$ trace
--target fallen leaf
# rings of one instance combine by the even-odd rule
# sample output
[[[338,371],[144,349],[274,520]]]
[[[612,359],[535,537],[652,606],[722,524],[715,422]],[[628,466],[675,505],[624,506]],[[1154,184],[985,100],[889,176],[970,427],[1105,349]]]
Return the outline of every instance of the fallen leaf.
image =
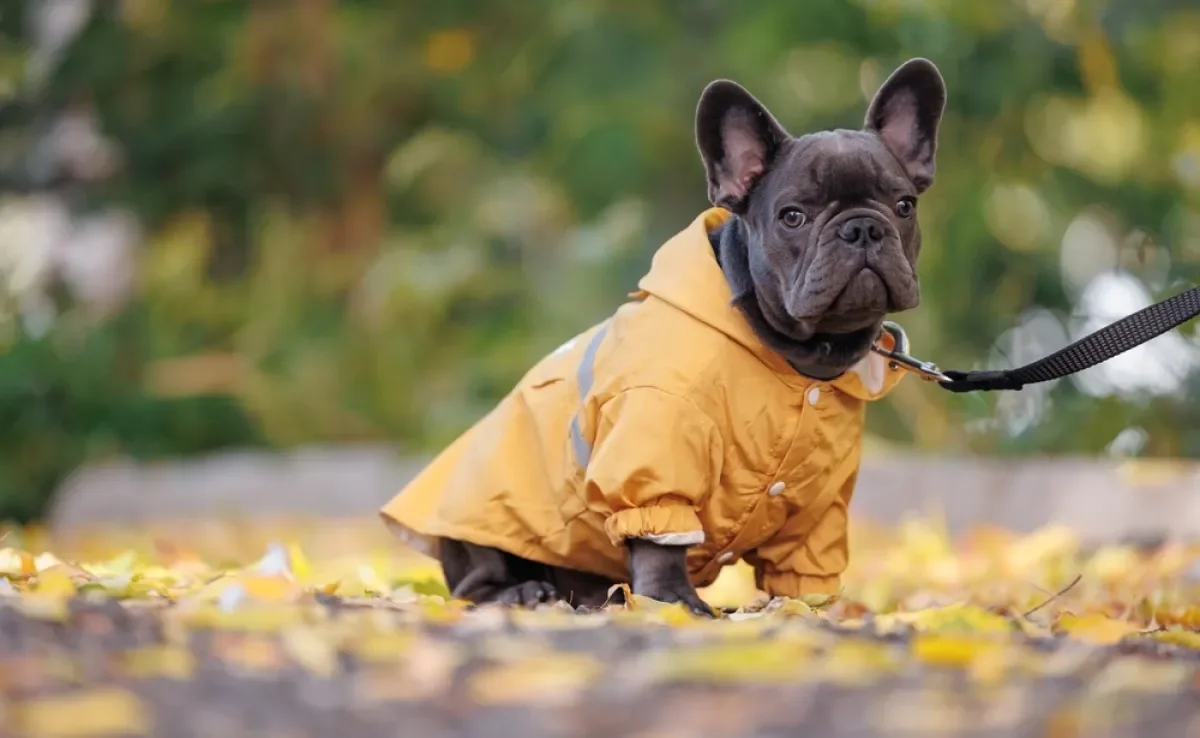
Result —
[[[924,632],[1003,635],[1011,633],[1015,628],[1014,624],[1004,617],[975,605],[962,603],[944,607],[930,608],[909,613],[898,613],[888,616],[880,616],[879,620],[885,622],[890,619],[911,625],[914,629]]]
[[[807,604],[801,599],[794,599],[780,598],[769,603],[764,609],[764,614],[788,618],[795,617],[810,620],[819,620],[820,617],[813,607]]]
[[[88,736],[127,735],[143,735],[152,732],[154,723],[151,716],[137,697],[128,691],[113,687],[93,689],[79,693],[30,698],[9,705],[11,723],[20,733],[41,738],[69,738]]]
[[[1084,642],[1099,645],[1113,645],[1128,636],[1141,630],[1136,624],[1111,618],[1097,613],[1081,616],[1065,612],[1056,619],[1054,630]]]
[[[1160,642],[1195,650],[1200,650],[1200,633],[1191,631],[1167,630],[1147,634],[1146,636]]]
[[[311,563],[297,544],[292,543],[287,546],[287,559],[290,565],[291,572],[299,582],[306,583],[311,582],[313,576]]]
[[[291,627],[283,630],[281,635],[282,643],[287,654],[309,672],[326,679],[332,678],[338,669],[337,643],[331,643],[329,638],[310,627]]]
[[[581,654],[560,653],[552,656],[538,656],[486,669],[472,676],[467,687],[475,701],[482,704],[536,703],[562,705],[573,701],[602,673],[602,666],[595,658]]]
[[[163,678],[181,681],[192,678],[195,669],[194,656],[189,650],[175,646],[159,645],[127,651],[122,654],[118,668],[121,673],[127,676],[140,679],[153,678]]]
[[[829,647],[826,657],[822,660],[820,674],[814,674],[812,678],[826,680],[844,686],[862,686],[874,683],[888,674],[898,669],[901,663],[897,654],[890,646],[876,642],[850,638],[841,640]]]
[[[643,665],[652,680],[668,682],[758,682],[773,683],[805,677],[810,667],[811,650],[806,644],[761,642],[706,645],[659,654]]]
[[[1012,648],[1010,644],[994,639],[962,635],[920,634],[912,640],[911,649],[914,658],[927,665],[939,667],[951,667],[968,670],[976,680],[992,683],[1000,681],[1003,677],[1007,666],[1007,655]]]
[[[11,548],[0,549],[0,574],[9,577],[31,577],[38,573],[34,557],[28,552]]]

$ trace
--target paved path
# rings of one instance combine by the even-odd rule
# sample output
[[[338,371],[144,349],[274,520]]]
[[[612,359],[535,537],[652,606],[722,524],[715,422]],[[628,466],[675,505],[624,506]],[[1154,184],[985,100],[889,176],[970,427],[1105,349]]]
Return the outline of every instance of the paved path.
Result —
[[[185,738],[418,736],[422,738],[763,737],[814,735],[838,738],[889,736],[1031,736],[1178,738],[1200,731],[1200,702],[1195,695],[1195,654],[1161,647],[1070,647],[1061,639],[1022,645],[1038,668],[997,683],[975,684],[961,669],[928,667],[908,659],[909,635],[882,638],[841,635],[824,626],[785,620],[750,637],[658,625],[586,625],[587,615],[550,628],[532,626],[495,611],[472,614],[456,623],[416,625],[401,612],[376,611],[347,637],[326,664],[315,642],[257,629],[177,631],[165,625],[163,609],[129,608],[109,602],[74,605],[64,622],[45,621],[0,604],[0,735],[29,737],[147,735]],[[364,612],[329,603],[315,623],[362,616]]]
[[[1066,524],[1088,539],[1109,540],[1129,535],[1162,534],[1200,536],[1200,465],[1175,462],[1125,462],[1085,459],[956,459],[908,455],[872,456],[864,462],[853,506],[855,514],[889,524],[907,515],[941,511],[953,533],[984,522],[1026,532],[1052,522]],[[139,523],[165,518],[224,515],[281,515],[369,516],[422,466],[424,459],[400,457],[385,447],[304,448],[287,454],[228,453],[187,461],[150,465],[116,463],[84,470],[65,485],[50,518],[54,526],[67,527],[86,522]]]

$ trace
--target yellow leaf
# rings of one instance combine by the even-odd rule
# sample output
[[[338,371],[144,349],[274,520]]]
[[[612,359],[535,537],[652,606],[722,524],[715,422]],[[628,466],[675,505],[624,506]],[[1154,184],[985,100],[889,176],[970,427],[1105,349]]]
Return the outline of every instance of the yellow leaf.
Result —
[[[82,565],[82,568],[94,575],[101,576],[133,575],[138,566],[136,554],[132,551],[128,550],[117,556],[106,561]]]
[[[1077,616],[1070,613],[1064,613],[1056,620],[1056,631],[1068,634],[1071,637],[1086,642],[1101,645],[1112,645],[1122,640],[1126,636],[1137,632],[1141,629],[1134,623],[1118,620],[1096,613],[1083,616]]]
[[[308,559],[298,545],[293,543],[288,545],[287,550],[292,572],[299,581],[306,583],[311,581],[312,577],[312,568]]]
[[[180,621],[190,626],[228,630],[277,633],[281,628],[303,621],[306,617],[303,611],[295,607],[274,605],[266,606],[248,607],[227,613],[215,607],[202,607],[179,615]]]
[[[48,596],[38,593],[22,596],[18,601],[18,605],[22,613],[32,618],[49,621],[64,622],[69,612],[68,599],[58,596]]]
[[[1010,647],[1006,642],[985,638],[957,635],[920,634],[914,639],[911,646],[912,655],[918,660],[932,666],[970,669],[972,676],[981,681],[995,682],[1002,678],[1006,667],[1006,653]]]
[[[36,557],[35,562],[35,566],[38,572],[65,564],[51,553],[45,552]]]
[[[656,681],[677,681],[726,682],[743,683],[747,681],[773,683],[800,678],[811,672],[811,647],[804,642],[771,642],[718,644],[661,653],[646,665],[647,673]]]
[[[754,569],[743,560],[735,564],[722,569],[712,585],[698,590],[700,597],[712,606],[720,608],[735,608],[740,607],[756,599],[760,595],[755,583]]]
[[[49,597],[71,597],[77,593],[77,587],[69,574],[62,567],[54,567],[41,572],[37,576],[36,590],[39,594]]]
[[[421,596],[417,602],[418,610],[422,614],[425,621],[432,624],[453,624],[462,619],[467,603],[455,600],[446,601],[441,598],[426,596]]]
[[[820,608],[829,605],[837,599],[837,595],[821,594],[807,594],[800,597],[800,601],[811,608]]]
[[[266,575],[244,572],[219,578],[202,588],[197,594],[200,599],[206,601],[220,600],[224,596],[229,596],[230,590],[239,589],[246,599],[262,602],[273,602],[282,603],[296,601],[303,593],[303,588],[283,574]]]
[[[805,603],[802,599],[783,599],[778,601],[778,605],[774,602],[769,604],[765,610],[772,615],[779,615],[785,617],[795,617],[807,619],[819,619],[819,615],[810,605]]]
[[[105,687],[78,693],[32,698],[11,703],[9,707],[11,725],[16,726],[19,733],[40,738],[66,738],[108,735],[143,735],[152,732],[153,720],[137,697],[128,691],[113,687]]]
[[[145,594],[150,590],[135,589],[132,575],[122,576],[103,576],[93,581],[82,584],[79,588],[79,592],[101,591],[117,599],[127,598],[139,594]]]
[[[594,681],[602,671],[602,666],[595,658],[584,654],[560,653],[523,659],[479,672],[471,677],[468,688],[479,704],[508,704],[517,703],[560,704],[569,702]]]
[[[871,684],[897,668],[899,663],[892,650],[883,644],[859,639],[842,639],[829,648],[827,657],[822,660],[820,674],[816,677],[841,685],[852,686]]]
[[[380,663],[394,663],[400,658],[404,656],[415,641],[415,633],[408,631],[391,633],[387,632],[372,632],[351,641],[346,647],[364,661]]]
[[[10,548],[0,549],[0,574],[12,577],[29,577],[35,575],[37,571],[34,557],[26,551]]]
[[[1004,617],[975,605],[957,604],[938,608],[929,608],[911,613],[897,613],[895,617],[900,620],[909,622],[916,630],[944,633],[985,634],[1002,634],[1011,633],[1014,629],[1013,624]]]
[[[142,679],[159,677],[181,681],[190,679],[194,672],[194,658],[190,650],[174,646],[158,645],[126,651],[122,656],[119,669],[127,676]]]
[[[1170,630],[1152,633],[1147,635],[1157,641],[1190,649],[1200,650],[1200,633],[1189,631]]]
[[[364,565],[358,567],[357,572],[358,578],[361,583],[364,592],[378,594],[382,594],[392,589],[378,574],[374,568]]]
[[[1095,580],[1110,584],[1116,584],[1127,579],[1139,564],[1139,556],[1134,548],[1126,546],[1113,546],[1098,549],[1084,569],[1083,576],[1088,580]]]
[[[303,592],[294,582],[283,576],[251,576],[243,578],[241,582],[250,596],[257,600],[269,602],[287,602],[293,600]]]
[[[336,647],[314,629],[307,627],[293,627],[282,631],[282,643],[287,653],[298,663],[310,672],[324,678],[331,678],[337,670],[338,660]]]

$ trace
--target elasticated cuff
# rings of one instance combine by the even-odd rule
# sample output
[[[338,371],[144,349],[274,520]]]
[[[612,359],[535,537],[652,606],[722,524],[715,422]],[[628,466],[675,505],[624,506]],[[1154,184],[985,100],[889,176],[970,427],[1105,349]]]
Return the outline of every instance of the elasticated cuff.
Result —
[[[704,542],[705,536],[700,520],[692,507],[684,505],[664,505],[650,507],[621,510],[610,516],[605,523],[605,530],[614,546],[622,546],[628,538],[639,538],[663,545],[697,545]]]

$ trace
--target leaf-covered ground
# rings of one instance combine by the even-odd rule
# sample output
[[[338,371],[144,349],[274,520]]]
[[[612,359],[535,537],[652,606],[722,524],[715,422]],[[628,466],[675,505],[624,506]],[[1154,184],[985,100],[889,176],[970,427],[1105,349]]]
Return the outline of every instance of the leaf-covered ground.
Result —
[[[1170,542],[1083,549],[1070,531],[1050,528],[1025,537],[983,528],[952,545],[934,523],[915,521],[894,530],[856,530],[853,562],[841,600],[823,604],[760,598],[746,569],[732,569],[703,594],[727,612],[719,621],[697,620],[678,608],[636,598],[629,605],[581,614],[561,605],[532,610],[472,608],[446,598],[435,564],[403,552],[373,520],[255,525],[196,520],[146,531],[82,531],[53,539],[36,530],[10,531],[0,543],[0,736],[422,736],[623,736],[874,735],[1187,736],[1200,734],[1200,546]]]

